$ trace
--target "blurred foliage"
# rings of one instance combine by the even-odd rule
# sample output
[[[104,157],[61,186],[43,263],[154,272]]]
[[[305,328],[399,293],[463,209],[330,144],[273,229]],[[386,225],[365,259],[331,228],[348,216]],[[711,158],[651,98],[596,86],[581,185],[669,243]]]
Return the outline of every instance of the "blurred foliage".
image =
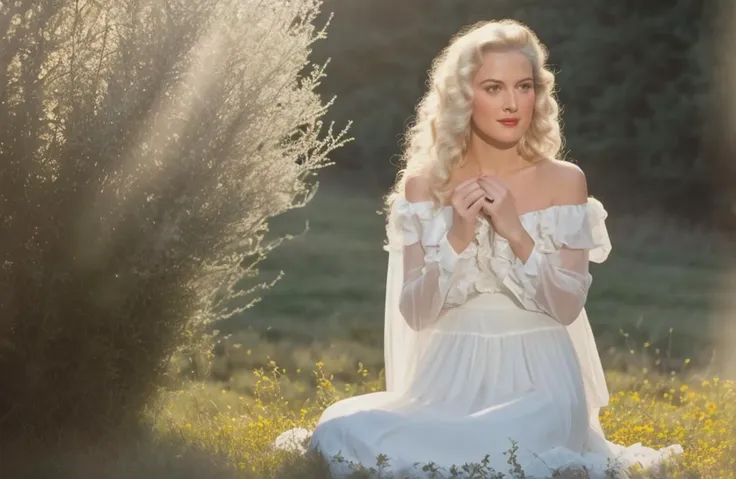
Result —
[[[211,384],[199,384],[161,396],[164,411],[156,420],[156,430],[164,442],[174,440],[225,458],[236,467],[240,478],[327,478],[327,460],[340,460],[312,454],[301,455],[301,441],[312,431],[325,407],[341,399],[383,391],[383,377],[359,363],[353,372],[354,380],[340,385],[331,371],[333,365],[319,361],[303,371],[285,370],[271,360],[248,375],[253,385],[249,393],[239,392],[227,386],[220,390]],[[608,438],[620,444],[630,445],[640,442],[646,446],[658,448],[674,444],[683,445],[684,453],[669,467],[642,472],[634,468],[627,477],[632,479],[707,478],[736,479],[736,438],[731,434],[736,424],[736,382],[712,376],[697,380],[687,369],[676,375],[663,375],[650,370],[640,369],[629,374],[607,373],[612,395],[610,405],[601,413],[601,424]],[[375,464],[354,467],[354,478],[407,479],[417,474],[389,474],[385,467],[391,463],[391,457],[377,457]],[[436,477],[480,478],[525,477],[510,472],[514,465],[510,463],[503,476],[494,474],[478,460],[476,473],[465,472],[455,476],[443,469]],[[288,399],[286,391],[299,375],[309,379],[309,394],[299,399]],[[579,469],[575,475],[569,469],[549,476],[561,479],[585,478],[589,476]],[[285,449],[274,448],[274,442],[282,432],[294,432],[277,440]],[[648,355],[648,349],[642,349],[637,354]]]
[[[735,180],[732,157],[734,150],[717,147],[729,133],[717,127],[728,119],[718,109],[732,89],[717,89],[716,65],[727,60],[729,48],[717,49],[729,15],[716,0],[676,0],[639,2],[632,0],[515,0],[391,1],[327,0],[323,12],[335,14],[327,39],[315,49],[316,56],[332,59],[322,88],[341,99],[330,115],[339,120],[354,119],[355,142],[339,152],[339,168],[361,170],[363,179],[384,189],[395,176],[400,138],[424,89],[431,60],[461,26],[483,20],[511,17],[530,25],[550,51],[550,61],[557,76],[569,160],[579,163],[588,174],[592,194],[617,199],[610,207],[638,211],[649,208],[696,220],[733,218],[728,188]]]
[[[239,291],[234,287],[244,276],[257,279],[257,265],[280,241],[264,242],[268,218],[307,203],[315,189],[310,177],[329,163],[327,155],[344,141],[321,122],[328,106],[314,90],[322,75],[322,66],[308,61],[313,42],[323,35],[312,23],[321,3],[317,0],[277,2],[253,0],[105,0],[81,3],[74,0],[17,0],[0,4],[0,346],[0,441],[66,441],[115,437],[135,428],[142,410],[164,380],[169,359],[175,351],[195,352],[209,341],[203,327],[232,313],[226,299],[244,297],[240,310],[247,308],[266,282]]]

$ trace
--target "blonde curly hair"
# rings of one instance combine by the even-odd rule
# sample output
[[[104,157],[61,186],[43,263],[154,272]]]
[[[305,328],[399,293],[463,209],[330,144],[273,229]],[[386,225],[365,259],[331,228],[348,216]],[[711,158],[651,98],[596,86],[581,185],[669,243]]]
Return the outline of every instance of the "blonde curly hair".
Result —
[[[548,53],[533,31],[523,24],[513,20],[482,22],[468,26],[456,34],[450,43],[433,62],[430,73],[428,90],[417,106],[415,123],[407,130],[401,162],[405,166],[398,173],[396,182],[386,197],[386,207],[389,214],[395,200],[403,196],[407,178],[420,175],[428,178],[435,208],[441,205],[451,178],[451,172],[463,160],[471,129],[470,125],[473,96],[472,80],[482,63],[484,54],[490,51],[519,51],[529,59],[532,65],[536,98],[533,114],[529,128],[517,145],[519,154],[528,161],[537,161],[547,158],[557,158],[563,142],[559,120],[559,106],[554,96],[555,76],[546,66]]]

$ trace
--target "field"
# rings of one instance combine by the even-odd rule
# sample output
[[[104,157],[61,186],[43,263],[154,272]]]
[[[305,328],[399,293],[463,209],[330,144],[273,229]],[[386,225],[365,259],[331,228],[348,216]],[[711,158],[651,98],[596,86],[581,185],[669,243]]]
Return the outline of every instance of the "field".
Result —
[[[280,432],[295,426],[311,428],[324,407],[339,398],[382,389],[382,316],[385,267],[381,194],[334,186],[322,189],[308,206],[273,220],[271,236],[297,235],[276,249],[262,265],[260,280],[271,280],[283,271],[286,276],[262,296],[262,301],[239,317],[219,325],[221,339],[206,382],[196,382],[176,392],[164,394],[154,417],[159,440],[221,456],[237,477],[324,477],[324,464],[274,452],[270,444]],[[724,354],[733,350],[734,331],[728,327],[731,317],[732,268],[727,259],[733,245],[724,237],[676,225],[659,218],[610,217],[608,224],[614,248],[608,262],[593,267],[595,278],[588,309],[607,372],[613,401],[602,413],[602,422],[611,440],[626,444],[638,442],[657,447],[678,443],[687,450],[679,466],[657,477],[733,478],[736,467],[736,407],[732,357]],[[183,358],[176,366],[184,374],[194,366]],[[479,472],[474,477],[495,477]]]
[[[382,193],[332,185],[322,188],[308,206],[274,219],[269,237],[296,235],[274,250],[262,264],[259,281],[271,281],[283,271],[286,275],[245,313],[217,325],[221,333],[211,361],[176,357],[171,372],[185,379],[175,390],[164,390],[148,412],[154,435],[137,443],[123,442],[122,448],[73,448],[68,456],[48,458],[49,467],[67,469],[65,474],[20,475],[7,477],[216,478],[327,478],[323,460],[273,450],[273,441],[280,433],[294,427],[312,428],[324,407],[341,398],[383,389],[382,321],[386,255],[383,249]],[[680,461],[664,471],[640,477],[736,479],[736,409],[734,305],[730,294],[734,289],[733,243],[725,237],[654,217],[611,215],[608,226],[614,248],[608,262],[593,267],[594,282],[587,308],[597,339],[612,395],[610,406],[601,412],[601,421],[610,440],[627,445],[639,442],[656,448],[679,443],[686,450]],[[478,463],[458,477],[496,478]],[[358,471],[355,477],[383,477],[379,460],[373,471]],[[559,478],[586,478],[584,474],[569,472]]]
[[[226,454],[245,472],[261,477],[274,474],[289,459],[270,452],[270,443],[279,432],[296,425],[311,427],[324,406],[341,397],[382,388],[382,317],[385,264],[381,194],[334,186],[322,189],[308,206],[273,220],[272,236],[297,235],[276,249],[262,265],[260,280],[270,280],[283,271],[286,276],[262,296],[262,301],[241,316],[220,325],[222,339],[209,374],[210,380],[168,397],[160,431]],[[608,225],[614,249],[607,263],[593,266],[594,284],[587,307],[599,344],[613,396],[612,405],[601,414],[604,426],[612,440],[628,444],[640,441],[656,447],[679,442],[688,450],[682,463],[688,477],[732,477],[735,441],[731,433],[736,427],[732,359],[725,354],[735,336],[728,323],[731,317],[732,267],[726,259],[733,245],[725,238],[656,218],[610,217]],[[317,465],[302,473],[319,478]]]

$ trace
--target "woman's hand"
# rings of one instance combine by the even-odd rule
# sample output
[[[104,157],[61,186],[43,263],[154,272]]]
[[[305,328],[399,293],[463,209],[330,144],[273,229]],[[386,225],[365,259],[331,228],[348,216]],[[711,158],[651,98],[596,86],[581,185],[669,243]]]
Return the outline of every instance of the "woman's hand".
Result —
[[[486,194],[479,184],[477,178],[472,178],[457,185],[453,191],[450,202],[453,210],[453,220],[451,228],[448,234],[448,240],[457,253],[464,251],[466,248],[475,237],[475,229],[479,214],[484,205]]]
[[[482,210],[489,218],[496,233],[508,240],[516,256],[525,262],[534,246],[534,242],[522,225],[515,203],[515,199],[509,189],[495,177],[490,175],[483,175],[477,180],[487,199],[484,203]]]

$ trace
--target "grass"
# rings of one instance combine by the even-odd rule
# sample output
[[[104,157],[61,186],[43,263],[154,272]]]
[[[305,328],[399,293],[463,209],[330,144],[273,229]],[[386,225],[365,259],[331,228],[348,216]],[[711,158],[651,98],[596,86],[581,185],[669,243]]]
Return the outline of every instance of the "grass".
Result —
[[[300,233],[309,222],[308,231],[281,246],[262,264],[262,279],[270,279],[283,271],[287,274],[255,307],[221,326],[229,336],[222,340],[212,370],[212,380],[175,393],[157,426],[162,437],[184,437],[191,444],[203,444],[228,458],[246,476],[271,477],[287,469],[302,477],[324,477],[325,463],[286,456],[271,450],[272,440],[282,431],[297,426],[311,429],[324,407],[339,398],[381,389],[383,301],[386,259],[383,245],[383,217],[375,213],[382,208],[381,195],[334,187],[321,191],[307,207],[275,219],[271,225],[274,236]],[[594,282],[587,309],[597,336],[612,393],[611,405],[602,412],[602,422],[610,439],[625,444],[640,442],[655,447],[680,442],[687,450],[678,467],[666,473],[666,477],[735,477],[736,417],[734,383],[716,376],[735,372],[726,355],[736,336],[727,328],[733,315],[730,296],[733,268],[725,260],[734,245],[726,237],[685,227],[661,218],[609,217],[608,225],[614,249],[607,263],[593,266]]]
[[[326,459],[310,455],[303,456],[273,449],[273,441],[281,432],[294,427],[312,428],[324,407],[341,398],[381,389],[381,377],[362,369],[355,372],[363,378],[344,390],[337,388],[325,373],[323,364],[318,362],[312,376],[316,391],[311,400],[290,402],[283,397],[282,386],[290,383],[284,371],[271,362],[270,369],[255,371],[254,398],[235,397],[231,391],[201,384],[162,396],[162,400],[167,401],[156,421],[156,427],[160,438],[175,438],[223,457],[237,468],[240,477],[325,478],[327,467]],[[617,443],[628,444],[640,442],[653,447],[661,447],[674,443],[682,444],[686,452],[680,459],[661,471],[646,474],[633,471],[632,477],[681,478],[712,478],[727,479],[736,477],[736,437],[732,434],[736,427],[736,382],[716,378],[698,383],[687,384],[678,375],[660,376],[647,372],[640,376],[612,373],[608,377],[613,393],[610,405],[601,415],[602,424],[609,438]],[[381,474],[381,466],[391,459],[378,457],[372,471],[355,467],[355,477],[389,478],[389,474]],[[479,463],[474,465],[477,474],[437,477],[524,477],[520,475],[495,476],[485,469],[479,457]],[[571,478],[587,476],[569,471],[553,477]]]
[[[154,442],[130,449],[106,463],[105,474],[96,473],[74,477],[148,477],[326,478],[326,464],[321,458],[304,457],[273,450],[273,441],[282,431],[295,427],[312,428],[324,407],[341,398],[382,389],[383,300],[386,262],[383,246],[383,217],[375,213],[382,208],[381,194],[369,194],[353,189],[334,187],[322,189],[308,206],[273,220],[272,235],[298,234],[275,250],[262,265],[260,280],[269,280],[284,271],[287,275],[249,311],[219,325],[222,338],[216,349],[207,382],[186,382],[176,391],[163,391],[149,418],[154,427]],[[593,266],[594,282],[587,308],[598,342],[612,393],[611,405],[602,412],[601,421],[610,440],[625,444],[640,442],[653,448],[679,442],[687,450],[680,463],[656,477],[736,478],[736,386],[732,380],[736,369],[727,354],[736,348],[736,335],[730,325],[735,309],[730,295],[734,282],[732,265],[724,261],[733,246],[727,239],[711,233],[687,229],[659,218],[611,217],[608,224],[614,248],[608,262]],[[172,364],[175,373],[187,373],[194,365],[184,357]],[[88,455],[74,460],[74,464],[90,464]],[[363,470],[356,477],[378,477]],[[584,477],[570,473],[559,477]]]

